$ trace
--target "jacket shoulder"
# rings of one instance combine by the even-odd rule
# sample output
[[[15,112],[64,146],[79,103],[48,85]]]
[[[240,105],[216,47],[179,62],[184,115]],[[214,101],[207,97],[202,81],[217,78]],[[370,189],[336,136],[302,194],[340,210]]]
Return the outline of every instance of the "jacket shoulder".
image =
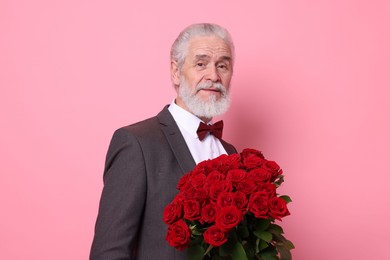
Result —
[[[158,130],[159,130],[159,126],[160,124],[156,116],[149,118],[120,128],[115,131],[118,132],[127,132],[139,137],[146,136],[151,132],[155,133],[157,129]]]
[[[128,133],[140,138],[145,137],[155,136],[157,133],[161,133],[161,125],[171,125],[175,124],[174,120],[167,108],[169,107],[167,105],[160,113],[155,116],[146,119],[120,128],[115,131],[117,132]]]

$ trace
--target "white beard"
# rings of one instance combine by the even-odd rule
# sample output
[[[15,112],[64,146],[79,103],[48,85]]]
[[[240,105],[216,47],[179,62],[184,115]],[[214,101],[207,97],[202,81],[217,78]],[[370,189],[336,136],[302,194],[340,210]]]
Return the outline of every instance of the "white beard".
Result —
[[[190,112],[199,117],[208,118],[210,119],[214,117],[222,114],[226,112],[230,106],[230,98],[229,91],[220,83],[214,83],[214,84],[210,81],[203,83],[199,83],[193,93],[191,89],[182,75],[180,78],[179,96],[183,101],[185,105],[186,105]],[[221,95],[219,99],[214,95],[210,95],[210,98],[207,100],[203,100],[196,95],[202,89],[207,89],[209,88],[219,89]]]

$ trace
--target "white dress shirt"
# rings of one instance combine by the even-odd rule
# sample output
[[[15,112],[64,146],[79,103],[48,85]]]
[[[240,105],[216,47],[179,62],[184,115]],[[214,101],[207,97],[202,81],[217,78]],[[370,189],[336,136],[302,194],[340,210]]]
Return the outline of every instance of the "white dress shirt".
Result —
[[[215,135],[207,134],[206,137],[201,141],[200,141],[196,132],[199,126],[199,123],[203,121],[197,117],[179,106],[173,101],[167,110],[171,113],[181,132],[196,164],[204,160],[216,158],[222,154],[227,154],[219,139],[214,136]]]

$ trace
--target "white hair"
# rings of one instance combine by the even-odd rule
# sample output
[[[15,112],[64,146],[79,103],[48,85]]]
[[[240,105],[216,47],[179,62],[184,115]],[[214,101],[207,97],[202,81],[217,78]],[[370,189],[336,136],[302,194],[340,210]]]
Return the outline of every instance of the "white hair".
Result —
[[[184,63],[187,54],[189,41],[194,37],[201,36],[214,36],[218,37],[224,41],[230,48],[232,55],[232,63],[234,60],[234,45],[231,37],[228,31],[224,28],[216,24],[206,23],[201,23],[199,24],[194,24],[189,26],[182,31],[176,39],[171,47],[171,51],[170,55],[172,60],[176,61],[178,64],[178,68],[181,69]]]

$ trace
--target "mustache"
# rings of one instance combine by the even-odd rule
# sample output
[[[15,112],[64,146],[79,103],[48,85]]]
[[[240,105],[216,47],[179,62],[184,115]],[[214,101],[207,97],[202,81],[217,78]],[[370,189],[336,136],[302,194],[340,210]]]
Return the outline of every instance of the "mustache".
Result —
[[[211,81],[207,81],[205,82],[199,83],[196,88],[195,91],[197,94],[200,90],[205,89],[213,89],[218,91],[221,92],[222,95],[226,95],[227,91],[226,87],[223,84],[219,83],[214,83]]]

